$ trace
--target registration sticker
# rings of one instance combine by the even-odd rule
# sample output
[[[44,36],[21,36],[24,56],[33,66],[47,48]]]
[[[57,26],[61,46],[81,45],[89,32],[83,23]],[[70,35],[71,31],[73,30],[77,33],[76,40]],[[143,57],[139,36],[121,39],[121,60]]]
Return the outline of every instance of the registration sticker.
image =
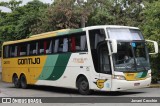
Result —
[[[132,45],[132,47],[136,47],[136,43],[133,42]]]

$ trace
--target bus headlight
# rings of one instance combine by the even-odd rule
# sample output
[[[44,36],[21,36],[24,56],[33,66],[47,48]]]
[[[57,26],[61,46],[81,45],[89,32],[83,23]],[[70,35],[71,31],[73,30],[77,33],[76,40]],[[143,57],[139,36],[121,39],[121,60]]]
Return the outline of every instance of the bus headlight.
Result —
[[[115,75],[114,74],[113,79],[124,80],[125,80],[125,77],[121,75]]]

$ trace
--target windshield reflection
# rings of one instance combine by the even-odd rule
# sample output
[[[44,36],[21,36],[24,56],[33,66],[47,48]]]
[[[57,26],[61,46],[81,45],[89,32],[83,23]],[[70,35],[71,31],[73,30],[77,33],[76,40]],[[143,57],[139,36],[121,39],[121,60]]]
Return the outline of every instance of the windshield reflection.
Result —
[[[113,55],[114,64],[115,68],[115,71],[142,71],[150,69],[148,56],[146,54],[147,52],[145,47],[145,43],[143,42],[119,42],[117,46],[118,48],[117,53]]]

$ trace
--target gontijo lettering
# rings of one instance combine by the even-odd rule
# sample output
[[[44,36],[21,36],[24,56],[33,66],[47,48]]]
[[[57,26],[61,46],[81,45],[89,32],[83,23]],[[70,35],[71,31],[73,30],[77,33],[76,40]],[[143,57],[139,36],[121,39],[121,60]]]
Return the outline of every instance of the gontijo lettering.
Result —
[[[18,59],[18,65],[31,64],[40,64],[40,58],[25,58],[21,59]]]

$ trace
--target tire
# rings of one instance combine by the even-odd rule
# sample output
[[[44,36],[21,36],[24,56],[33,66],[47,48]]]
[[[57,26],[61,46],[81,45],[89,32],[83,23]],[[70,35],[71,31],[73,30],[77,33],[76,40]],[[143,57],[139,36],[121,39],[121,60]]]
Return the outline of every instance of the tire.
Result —
[[[17,75],[13,75],[12,80],[13,83],[16,88],[20,88],[21,86],[20,87],[20,82]]]
[[[27,81],[25,75],[21,75],[20,80],[21,87],[24,89],[26,89],[28,85],[27,86]]]
[[[91,94],[91,91],[89,89],[89,85],[88,80],[84,77],[80,77],[77,81],[77,85],[79,93],[83,95],[87,95]]]

